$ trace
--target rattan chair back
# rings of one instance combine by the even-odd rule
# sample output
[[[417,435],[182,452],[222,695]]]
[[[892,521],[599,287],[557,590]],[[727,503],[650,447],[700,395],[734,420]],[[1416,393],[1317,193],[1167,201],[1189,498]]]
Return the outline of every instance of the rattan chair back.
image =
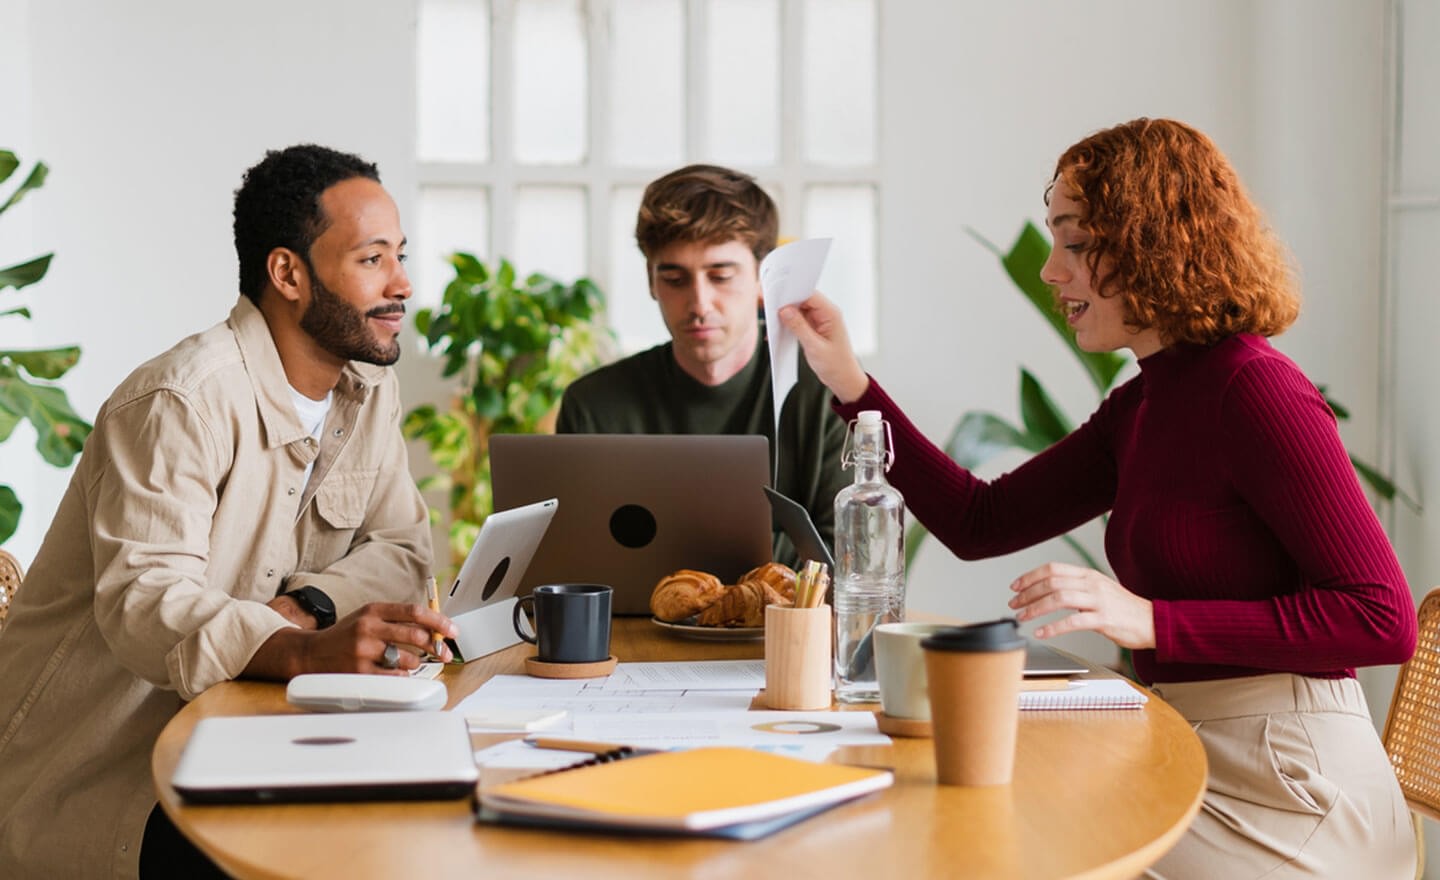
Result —
[[[1419,635],[1415,654],[1400,669],[1385,726],[1383,740],[1406,800],[1414,812],[1440,822],[1440,586],[1431,590],[1423,600],[1418,611]]]
[[[23,570],[15,557],[6,551],[0,549],[0,631],[3,631],[11,604],[23,578]]]

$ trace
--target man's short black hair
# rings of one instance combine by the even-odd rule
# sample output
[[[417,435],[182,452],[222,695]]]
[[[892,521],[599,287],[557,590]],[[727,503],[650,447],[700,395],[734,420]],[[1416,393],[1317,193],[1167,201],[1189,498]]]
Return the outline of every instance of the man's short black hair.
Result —
[[[240,187],[235,193],[234,216],[234,237],[239,266],[239,291],[258,305],[267,277],[266,261],[271,251],[279,246],[297,252],[308,264],[310,247],[330,224],[320,204],[321,195],[333,185],[354,178],[365,178],[380,182],[377,166],[357,156],[314,144],[300,144],[280,150],[268,151],[263,160],[246,171]]]

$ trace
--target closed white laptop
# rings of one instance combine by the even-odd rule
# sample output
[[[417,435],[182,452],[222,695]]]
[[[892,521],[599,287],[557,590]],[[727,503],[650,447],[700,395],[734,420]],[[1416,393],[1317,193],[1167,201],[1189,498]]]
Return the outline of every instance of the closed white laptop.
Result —
[[[197,723],[172,777],[172,785],[185,800],[196,803],[260,803],[286,801],[437,799],[470,796],[478,779],[465,718],[458,713],[438,712],[315,714],[205,718]]]

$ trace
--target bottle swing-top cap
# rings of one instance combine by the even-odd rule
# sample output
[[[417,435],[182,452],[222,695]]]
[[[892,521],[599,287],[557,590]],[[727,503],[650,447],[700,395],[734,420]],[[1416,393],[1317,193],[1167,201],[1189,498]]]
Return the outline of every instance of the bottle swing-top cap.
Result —
[[[842,447],[841,458],[842,469],[850,468],[856,464],[856,446],[855,437],[858,429],[878,432],[882,425],[884,432],[883,447],[879,452],[884,470],[888,472],[894,462],[895,457],[893,439],[889,423],[884,420],[879,410],[865,410],[858,413],[857,417],[849,422],[847,433]]]

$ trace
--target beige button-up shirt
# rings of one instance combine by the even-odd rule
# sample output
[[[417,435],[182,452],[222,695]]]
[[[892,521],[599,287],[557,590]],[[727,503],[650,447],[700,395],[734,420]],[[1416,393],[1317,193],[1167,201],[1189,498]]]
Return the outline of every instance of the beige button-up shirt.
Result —
[[[421,601],[432,558],[426,509],[409,472],[399,424],[402,412],[396,377],[387,369],[353,362],[344,369],[319,443],[300,427],[277,350],[261,312],[242,296],[225,323],[186,339],[128,376],[103,407],[50,530],[23,584],[0,642],[0,877],[136,877],[144,823],[156,799],[150,776],[150,753],[160,731],[183,704],[214,684],[238,677],[267,637],[290,623],[263,603],[287,589],[313,583],[331,596],[341,617],[370,601]],[[300,482],[311,461],[315,465],[307,485]]]

